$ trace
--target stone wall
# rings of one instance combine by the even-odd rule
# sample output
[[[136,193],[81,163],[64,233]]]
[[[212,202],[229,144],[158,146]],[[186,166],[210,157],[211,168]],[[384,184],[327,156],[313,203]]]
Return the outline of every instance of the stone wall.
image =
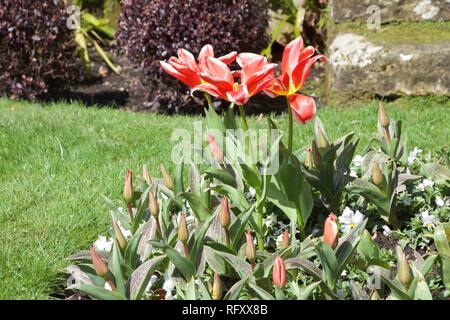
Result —
[[[332,0],[331,7],[333,22],[330,26],[328,49],[329,62],[329,90],[331,97],[342,94],[357,96],[364,94],[374,94],[383,96],[400,95],[450,95],[450,0]],[[373,12],[367,14],[367,8],[373,5],[378,5],[380,9],[380,27],[368,26],[367,21]]]
[[[446,21],[450,20],[450,0],[332,0],[331,3],[332,8],[331,12],[331,16],[336,23],[348,21],[347,20],[365,22],[372,12],[367,10],[371,5],[375,5],[380,8],[381,18],[383,22],[402,21],[420,21],[424,20],[435,21]]]

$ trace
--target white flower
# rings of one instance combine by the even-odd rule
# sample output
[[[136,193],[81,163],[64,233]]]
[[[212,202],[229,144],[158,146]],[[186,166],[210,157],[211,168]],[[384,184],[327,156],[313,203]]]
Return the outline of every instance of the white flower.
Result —
[[[283,240],[283,233],[281,233],[276,239],[276,245],[278,249],[281,245]]]
[[[250,187],[249,190],[249,194],[251,198],[254,198],[256,194],[256,190],[252,187]]]
[[[110,291],[112,291],[112,289],[109,283],[106,281],[104,285],[104,288]]]
[[[423,179],[423,181],[417,185],[416,189],[423,192],[427,187],[431,187],[435,184],[434,183],[432,180],[428,179]]]
[[[273,213],[266,218],[265,219],[264,223],[267,228],[269,228],[277,222],[277,216]]]
[[[437,196],[435,200],[436,205],[439,207],[443,207],[445,204],[445,202],[441,197]]]
[[[175,289],[176,285],[176,282],[171,278],[166,275],[164,277],[165,281],[163,285],[163,289],[167,292],[171,292]]]
[[[358,210],[355,212],[348,207],[345,207],[345,208],[342,214],[338,219],[341,224],[341,230],[344,234],[348,232],[362,222],[364,218],[364,215]]]
[[[105,236],[99,236],[99,239],[94,242],[94,248],[98,251],[102,251],[107,252],[111,251],[113,240],[112,238],[107,239]]]
[[[428,179],[424,179],[423,182],[423,183],[425,187],[430,187],[428,186],[432,187],[434,184],[434,182],[432,180]]]
[[[408,165],[412,165],[417,158],[417,155],[422,152],[422,150],[416,147],[410,152],[410,153],[407,160],[408,164]]]
[[[356,167],[360,167],[364,159],[365,158],[360,155],[355,155],[355,156],[352,161],[353,165]]]
[[[280,229],[284,229],[290,225],[284,223],[281,221],[280,220],[277,224],[279,225]]]
[[[351,177],[358,178],[357,172],[353,170],[352,169],[349,175]]]
[[[175,299],[173,295],[172,296],[172,291],[175,289],[176,285],[175,281],[173,280],[165,274],[164,277],[165,281],[163,285],[163,290],[165,290],[166,291],[165,300],[173,300]]]
[[[403,204],[407,206],[410,206],[412,202],[412,201],[411,197],[407,196],[406,195],[403,199]]]
[[[423,212],[422,211],[421,215],[423,223],[423,226],[429,228],[434,228],[435,226],[439,221],[436,216],[432,215],[430,215],[428,210],[427,210]]]
[[[154,285],[157,280],[157,276],[156,275],[152,275],[148,283],[145,291],[147,292],[150,291],[151,287]]]
[[[383,227],[382,225],[383,233],[385,236],[389,236],[392,231],[391,230],[387,225],[383,225]]]

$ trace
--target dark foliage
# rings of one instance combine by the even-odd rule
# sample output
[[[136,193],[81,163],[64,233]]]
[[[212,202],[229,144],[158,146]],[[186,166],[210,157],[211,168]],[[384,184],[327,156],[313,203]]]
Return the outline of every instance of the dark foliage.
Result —
[[[60,87],[70,79],[78,78],[80,69],[76,64],[75,51],[72,31],[66,26],[66,16],[64,1],[60,0],[0,0],[0,94],[13,98],[35,99],[42,96],[51,89]]]
[[[122,0],[122,9],[117,36],[118,43],[123,49],[127,57],[145,73],[148,86],[148,107],[154,110],[170,112],[192,112],[194,108],[201,109],[189,95],[189,89],[161,71],[159,60],[166,60],[171,56],[176,54],[178,48],[184,48],[190,51],[196,56],[204,44],[209,44],[213,45],[216,55],[222,55],[234,50],[241,52],[258,52],[267,45],[266,29],[268,24],[268,3],[264,0],[163,0],[146,1],[142,0]]]

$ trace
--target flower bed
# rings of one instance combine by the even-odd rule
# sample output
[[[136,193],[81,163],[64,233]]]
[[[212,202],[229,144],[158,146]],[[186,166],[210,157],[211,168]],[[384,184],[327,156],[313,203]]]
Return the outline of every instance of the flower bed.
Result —
[[[70,289],[95,299],[265,299],[374,299],[442,299],[448,297],[450,288],[449,169],[436,158],[427,158],[417,149],[407,152],[401,121],[390,118],[381,103],[378,109],[378,131],[363,155],[354,155],[359,140],[353,132],[333,141],[327,136],[325,126],[316,115],[316,105],[313,98],[297,93],[307,79],[312,63],[325,57],[317,55],[298,38],[286,47],[279,77],[274,76],[275,66],[259,55],[248,53],[232,53],[216,59],[211,46],[204,46],[197,61],[189,51],[182,50],[167,62],[161,62],[163,69],[190,87],[193,93],[203,92],[210,103],[206,114],[207,130],[201,145],[184,144],[172,158],[178,165],[173,175],[161,164],[161,178],[151,177],[145,166],[137,180],[129,170],[124,185],[124,207],[118,207],[105,197],[113,221],[109,236],[102,236],[86,251],[70,257],[76,263],[65,270],[70,274]],[[282,134],[268,117],[269,136],[256,139],[247,123],[244,106],[252,96],[262,91],[271,96],[286,96],[288,119],[287,146],[281,142]],[[303,125],[314,118],[312,143],[299,150],[292,150],[294,120]],[[210,96],[229,101],[231,105],[222,117],[216,114]],[[231,71],[227,65],[236,59],[241,69]],[[202,162],[195,161],[192,152],[200,152]],[[235,116],[235,105],[241,118]]]

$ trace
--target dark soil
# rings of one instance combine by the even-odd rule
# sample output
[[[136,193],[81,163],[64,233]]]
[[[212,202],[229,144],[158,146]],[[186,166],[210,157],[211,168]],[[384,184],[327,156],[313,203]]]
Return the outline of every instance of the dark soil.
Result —
[[[382,248],[395,252],[395,249],[398,244],[399,240],[396,236],[392,235],[387,236],[382,233],[377,233],[377,235],[375,239],[374,240],[377,245],[381,248]],[[414,250],[410,247],[408,245],[404,250],[405,253],[408,259],[415,260],[414,254]],[[422,256],[426,254],[427,250],[425,249],[420,248],[416,248],[415,252],[416,251]]]

